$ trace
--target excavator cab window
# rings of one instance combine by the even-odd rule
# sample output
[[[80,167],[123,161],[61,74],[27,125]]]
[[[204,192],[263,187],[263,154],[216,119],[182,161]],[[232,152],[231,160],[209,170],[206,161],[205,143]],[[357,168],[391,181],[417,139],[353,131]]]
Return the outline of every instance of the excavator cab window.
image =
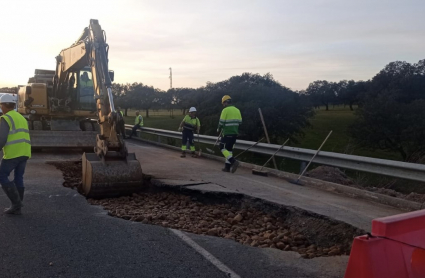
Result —
[[[79,92],[78,96],[80,108],[82,110],[95,110],[95,106],[94,91],[93,83],[92,74],[90,69],[84,69],[79,72],[78,79],[78,84]]]

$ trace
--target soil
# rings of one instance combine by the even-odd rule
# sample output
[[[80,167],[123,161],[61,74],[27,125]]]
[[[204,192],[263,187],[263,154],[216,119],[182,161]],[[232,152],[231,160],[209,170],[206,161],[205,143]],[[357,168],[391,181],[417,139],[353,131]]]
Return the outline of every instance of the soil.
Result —
[[[368,188],[368,190],[374,192],[387,195],[394,197],[400,198],[420,203],[424,203],[425,201],[425,194],[420,194],[413,192],[412,192],[408,194],[404,194],[391,189],[371,187],[372,188]]]
[[[320,166],[316,168],[307,172],[306,176],[317,179],[334,183],[345,185],[352,185],[354,184],[352,180],[343,172],[340,169],[332,167],[326,166]]]
[[[286,251],[296,251],[304,258],[343,255],[349,255],[353,238],[366,232],[345,223],[293,207],[280,206],[240,194],[210,193],[204,193],[187,189],[180,189],[163,187],[159,188],[149,184],[145,191],[118,198],[110,198],[98,200],[88,199],[89,204],[104,206],[110,216],[122,218],[127,220],[177,229],[191,233],[222,237],[255,247],[266,248],[274,248]],[[57,162],[51,163],[63,172],[66,187],[77,188],[81,185],[81,161],[77,162]]]
[[[392,189],[375,187],[364,187],[356,184],[343,172],[337,168],[326,166],[320,166],[308,172],[307,172],[306,176],[317,179],[334,183],[351,186],[357,188],[386,195],[403,199],[420,203],[425,203],[425,194],[420,194],[413,192],[408,194],[404,194],[396,191]]]

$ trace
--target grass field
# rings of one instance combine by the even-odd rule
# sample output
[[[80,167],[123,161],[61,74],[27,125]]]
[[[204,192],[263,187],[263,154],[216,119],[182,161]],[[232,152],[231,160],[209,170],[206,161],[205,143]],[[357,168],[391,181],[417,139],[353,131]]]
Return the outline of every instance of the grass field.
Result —
[[[325,111],[325,109],[320,109],[316,110],[316,115],[311,120],[311,127],[304,130],[305,134],[305,137],[299,139],[300,143],[295,146],[297,147],[311,149],[318,149],[321,144],[331,130],[333,131],[331,135],[322,149],[324,151],[326,151],[364,156],[386,159],[397,160],[402,160],[400,154],[393,152],[388,152],[380,150],[367,150],[358,148],[350,138],[348,134],[348,128],[355,120],[354,111],[350,111],[349,107],[339,106],[335,106],[335,108],[330,107],[330,111]]]
[[[141,114],[143,116],[144,122],[144,126],[153,128],[177,131],[178,128],[183,118],[181,110],[174,110],[174,118],[170,118],[170,112],[166,110],[160,110],[158,111],[149,111],[150,116],[149,118],[145,117],[145,113],[143,110]],[[127,114],[128,115],[125,119],[126,124],[134,124],[135,116],[135,111],[129,110]]]
[[[177,131],[178,127],[181,122],[183,117],[176,117],[173,119],[169,117],[163,116],[152,116],[148,118],[144,117],[143,118],[144,122],[144,126],[147,127],[161,129]],[[126,124],[134,124],[135,117],[126,117],[125,120]]]

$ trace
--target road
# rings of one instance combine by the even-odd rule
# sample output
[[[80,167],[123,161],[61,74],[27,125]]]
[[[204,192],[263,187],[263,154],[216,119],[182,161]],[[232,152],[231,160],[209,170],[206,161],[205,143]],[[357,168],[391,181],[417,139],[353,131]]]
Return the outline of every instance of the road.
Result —
[[[51,153],[36,153],[28,163],[25,179],[27,188],[22,216],[0,215],[0,277],[342,277],[348,260],[348,256],[325,257],[305,260],[298,253],[266,248],[255,248],[222,238],[184,233],[156,226],[109,217],[101,207],[89,205],[85,199],[75,191],[62,186],[63,181],[61,172],[45,162],[55,160],[72,160],[80,158],[79,153]],[[142,165],[144,173],[153,175],[155,179],[171,184],[179,185],[201,181],[205,184],[190,188],[205,190],[220,190],[242,193],[291,206],[295,206],[331,217],[365,229],[372,218],[399,213],[396,209],[349,198],[305,187],[298,187],[278,179],[252,176],[249,169],[240,169],[235,174],[221,173],[221,163],[205,159],[179,158],[180,153],[129,140],[129,150],[135,152]],[[5,207],[9,204],[5,194],[0,194],[0,207]]]
[[[171,185],[178,185],[202,183],[207,183],[197,186],[190,186],[190,189],[220,191],[243,193],[251,196],[287,206],[293,206],[344,222],[367,231],[371,231],[371,220],[377,218],[404,212],[392,207],[336,194],[307,186],[298,186],[278,178],[252,175],[251,169],[241,168],[234,174],[221,172],[223,165],[217,161],[206,159],[196,159],[191,157],[181,158],[178,152],[146,144],[130,142],[128,147],[140,159],[143,171],[164,183]]]

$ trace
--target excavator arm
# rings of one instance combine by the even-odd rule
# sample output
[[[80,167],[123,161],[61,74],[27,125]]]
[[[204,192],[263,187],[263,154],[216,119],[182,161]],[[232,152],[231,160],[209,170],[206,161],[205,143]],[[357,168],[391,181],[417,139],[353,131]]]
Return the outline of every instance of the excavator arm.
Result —
[[[56,57],[57,65],[53,85],[53,98],[62,99],[67,99],[75,81],[75,72],[88,66],[91,68],[94,97],[96,101],[96,112],[101,133],[97,135],[94,153],[84,153],[82,160],[83,164],[83,191],[86,196],[96,198],[111,197],[134,193],[143,187],[143,177],[140,164],[133,153],[129,154],[122,137],[117,132],[117,114],[115,110],[112,91],[113,72],[108,70],[108,53],[109,47],[106,41],[106,36],[98,21],[91,18],[89,27],[85,28],[78,40],[70,47],[61,51],[60,55]],[[65,100],[59,103],[67,103]]]

